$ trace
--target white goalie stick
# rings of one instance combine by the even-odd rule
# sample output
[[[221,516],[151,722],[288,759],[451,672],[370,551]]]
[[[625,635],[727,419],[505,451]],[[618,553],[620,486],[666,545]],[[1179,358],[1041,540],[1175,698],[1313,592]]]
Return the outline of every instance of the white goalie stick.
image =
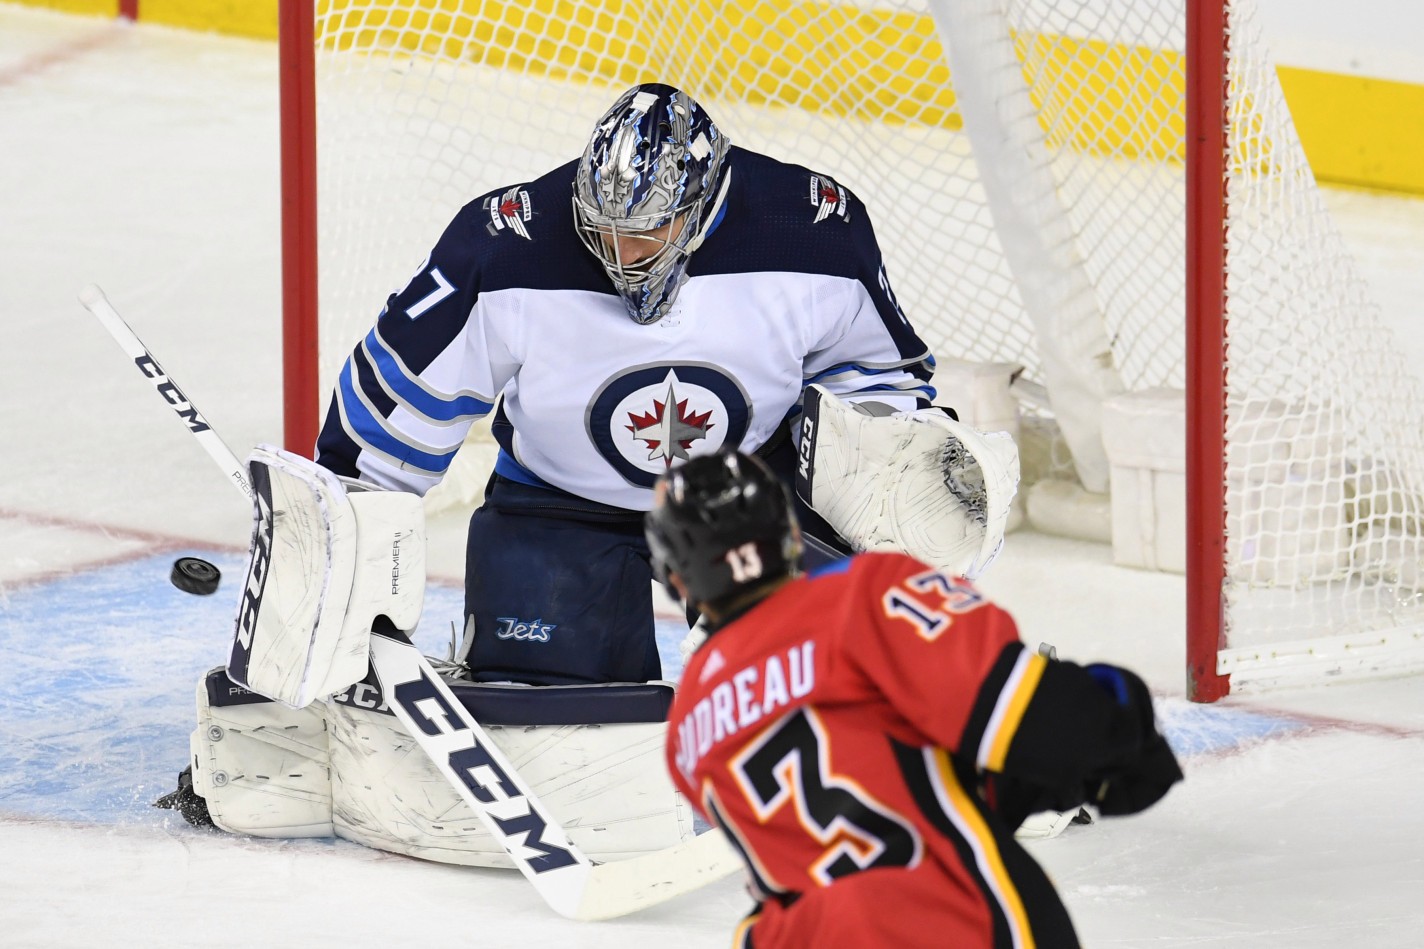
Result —
[[[601,920],[626,915],[692,891],[740,869],[743,863],[720,831],[713,829],[675,846],[632,859],[596,865],[573,843],[504,755],[403,632],[373,632],[370,642],[371,663],[391,710],[411,736],[544,899],[559,915],[578,920]],[[97,317],[233,484],[252,502],[253,490],[245,467],[165,372],[96,285],[82,291],[79,301]]]
[[[171,381],[157,361],[110,303],[99,286],[91,285],[80,292],[79,299],[82,305],[97,318],[139,370],[153,385],[160,395],[173,409],[179,419],[209,455],[248,499],[252,501],[252,488],[248,480],[246,466],[238,459],[176,385]]]

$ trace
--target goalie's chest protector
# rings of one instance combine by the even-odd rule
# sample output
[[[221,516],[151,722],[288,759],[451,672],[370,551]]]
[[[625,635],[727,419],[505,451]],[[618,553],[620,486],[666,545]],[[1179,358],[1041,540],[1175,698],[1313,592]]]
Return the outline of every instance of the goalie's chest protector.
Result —
[[[572,493],[624,508],[647,509],[654,480],[674,462],[729,446],[752,450],[764,443],[801,398],[804,358],[833,333],[844,307],[806,308],[802,299],[817,292],[845,299],[851,288],[833,286],[839,278],[798,274],[758,273],[696,277],[685,284],[669,315],[651,326],[633,323],[617,296],[580,291],[547,292],[510,290],[481,295],[474,318],[503,341],[520,366],[505,388],[504,412],[514,428],[513,445],[517,460],[536,475]]]

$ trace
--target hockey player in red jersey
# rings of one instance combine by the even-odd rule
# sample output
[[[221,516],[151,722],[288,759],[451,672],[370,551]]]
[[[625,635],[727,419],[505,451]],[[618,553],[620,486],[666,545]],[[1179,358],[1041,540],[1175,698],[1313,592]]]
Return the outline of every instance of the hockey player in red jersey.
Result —
[[[655,568],[684,598],[702,609],[714,631],[688,662],[669,719],[667,758],[675,783],[742,853],[759,905],[738,929],[736,945],[758,947],[1057,947],[1078,945],[1069,915],[1045,874],[1013,837],[1014,828],[1031,811],[1090,803],[1104,815],[1132,814],[1156,803],[1183,774],[1155,724],[1150,696],[1140,677],[1120,667],[1052,661],[1023,646],[1011,617],[966,582],[901,554],[866,553],[802,574],[799,532],[783,486],[756,458],[726,451],[692,460],[663,477],[646,524]]]

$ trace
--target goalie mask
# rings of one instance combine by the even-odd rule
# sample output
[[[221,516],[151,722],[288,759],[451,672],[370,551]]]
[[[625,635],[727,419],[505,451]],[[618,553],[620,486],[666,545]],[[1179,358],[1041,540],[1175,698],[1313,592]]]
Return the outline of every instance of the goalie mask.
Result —
[[[573,199],[575,222],[581,240],[603,265],[636,323],[653,324],[668,311],[685,274],[688,257],[701,243],[717,219],[729,179],[726,158],[729,142],[698,103],[672,86],[651,83],[636,86],[626,92],[600,120],[578,164]]]
[[[759,459],[727,449],[717,454],[695,458],[671,470],[660,483],[656,500],[644,523],[656,576],[666,584],[669,574],[677,574],[693,604],[726,605],[744,593],[781,578],[800,575],[801,540],[787,488]]]

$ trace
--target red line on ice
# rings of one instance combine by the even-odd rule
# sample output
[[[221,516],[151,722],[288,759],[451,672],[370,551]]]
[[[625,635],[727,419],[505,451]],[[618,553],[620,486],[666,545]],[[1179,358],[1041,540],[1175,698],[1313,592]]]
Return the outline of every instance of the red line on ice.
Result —
[[[27,57],[16,63],[0,69],[0,87],[17,84],[34,76],[54,66],[74,59],[117,40],[123,27],[106,26],[101,30],[73,38],[65,42]]]
[[[243,553],[246,547],[139,529],[103,524],[61,516],[0,508],[0,519],[7,519],[44,528],[53,528],[98,535],[111,540],[135,541],[145,545],[136,550],[88,559],[72,561],[12,580],[0,582],[0,588],[11,589],[34,586],[82,572],[128,562],[161,553],[195,548]]]

